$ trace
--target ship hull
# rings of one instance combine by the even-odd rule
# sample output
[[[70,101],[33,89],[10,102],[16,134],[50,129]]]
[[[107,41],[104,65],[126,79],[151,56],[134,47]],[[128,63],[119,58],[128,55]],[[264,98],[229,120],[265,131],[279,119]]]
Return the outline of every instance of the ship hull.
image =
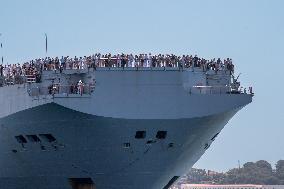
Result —
[[[0,119],[1,130],[0,135],[1,144],[0,165],[0,182],[1,188],[6,189],[26,188],[71,189],[72,179],[91,180],[96,189],[155,189],[168,188],[180,176],[186,173],[210,146],[220,132],[234,114],[243,107],[239,107],[228,111],[201,117],[174,119],[129,119],[105,117],[83,113],[61,106],[55,103],[48,103],[7,116]],[[21,136],[27,138],[27,135],[37,135],[41,142],[27,140],[26,144],[20,142],[14,137]],[[45,141],[41,136],[45,134],[51,134],[57,141]],[[139,131],[146,131],[141,138],[135,138]],[[166,136],[159,138],[157,135],[159,131],[166,132]]]

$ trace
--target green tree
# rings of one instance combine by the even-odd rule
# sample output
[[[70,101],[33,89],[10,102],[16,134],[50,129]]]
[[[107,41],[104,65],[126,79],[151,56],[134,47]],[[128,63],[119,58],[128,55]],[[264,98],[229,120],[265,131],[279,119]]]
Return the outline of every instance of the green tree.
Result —
[[[284,160],[279,160],[276,165],[276,170],[273,170],[271,164],[264,160],[261,160],[256,162],[248,162],[244,164],[242,168],[236,168],[232,169],[225,173],[220,173],[212,175],[208,175],[206,171],[201,169],[192,169],[191,173],[187,177],[190,183],[200,183],[205,182],[219,184],[258,184],[271,185],[284,184]]]
[[[280,184],[284,184],[284,160],[279,160],[276,164],[276,175],[279,180],[280,180]]]

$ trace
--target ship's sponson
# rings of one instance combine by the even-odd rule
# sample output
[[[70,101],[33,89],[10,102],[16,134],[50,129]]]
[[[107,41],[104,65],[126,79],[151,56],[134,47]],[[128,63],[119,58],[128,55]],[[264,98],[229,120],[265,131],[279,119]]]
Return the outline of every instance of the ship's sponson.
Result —
[[[2,189],[17,189],[27,185],[30,189],[42,188],[47,189],[81,189],[81,184],[88,188],[109,189],[168,189],[179,177],[186,173],[209,147],[232,116],[252,100],[252,94],[247,94],[239,90],[239,83],[232,79],[230,73],[225,70],[203,72],[202,68],[193,68],[181,69],[177,67],[167,68],[109,68],[43,71],[40,81],[0,87],[0,102],[1,106],[0,117],[0,147],[2,151],[0,155],[0,183]]]
[[[152,69],[148,68],[140,68],[138,72],[136,68],[98,68],[100,69],[82,70],[43,71],[40,83],[32,83],[13,86],[7,86],[0,89],[1,100],[5,107],[1,114],[3,116],[32,107],[42,104],[54,102],[68,108],[89,114],[106,117],[136,119],[173,119],[199,117],[219,113],[245,105],[251,100],[251,95],[243,94],[231,81],[231,74],[225,71],[212,72],[205,72],[201,69],[199,69],[159,68]]]

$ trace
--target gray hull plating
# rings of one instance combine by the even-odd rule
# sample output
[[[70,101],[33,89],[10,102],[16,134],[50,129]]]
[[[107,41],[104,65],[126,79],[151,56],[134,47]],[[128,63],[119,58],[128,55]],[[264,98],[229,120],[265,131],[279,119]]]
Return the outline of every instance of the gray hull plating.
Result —
[[[60,73],[48,71],[43,73],[41,83],[0,87],[0,102],[1,106],[0,117],[0,183],[1,189],[16,189],[20,188],[39,189],[71,189],[68,178],[91,178],[94,182],[97,189],[166,189],[174,179],[185,174],[210,146],[218,134],[234,114],[252,100],[252,95],[246,94],[232,94],[222,91],[207,91],[203,88],[191,90],[191,86],[201,83],[207,86],[211,83],[218,85],[225,86],[229,83],[230,76],[214,74],[215,80],[210,81],[204,72],[185,70],[153,70],[117,69],[84,70],[84,72],[71,70]],[[34,89],[42,92],[54,82],[60,82],[60,86],[68,86],[81,79],[85,84],[96,81],[95,90],[90,94],[85,96],[77,95],[68,95],[63,93],[53,96],[48,94],[34,95],[30,91]],[[56,141],[46,141],[36,142],[37,138],[47,134],[55,137]],[[136,131],[145,131],[145,138],[139,139],[135,138]],[[28,139],[27,143],[20,144],[16,139],[16,135]],[[167,136],[160,138],[156,136],[159,131],[167,132]]]
[[[1,132],[0,176],[1,188],[13,189],[18,188],[60,188],[64,189],[71,188],[68,182],[68,178],[93,178],[97,189],[116,189],[120,188],[129,189],[155,189],[162,188],[175,176],[181,176],[198,160],[212,142],[212,138],[221,130],[238,109],[210,116],[199,118],[185,119],[149,120],[121,119],[102,117],[86,114],[65,108],[54,103],[40,106],[5,117],[0,120]],[[56,137],[57,142],[53,144],[47,143],[28,143],[23,146],[16,141],[14,136],[21,135],[39,135],[39,134],[49,133]],[[135,139],[135,133],[139,130],[146,130],[146,139]],[[168,132],[166,139],[156,139],[156,133],[160,130]],[[130,143],[130,148],[124,148],[123,143]],[[41,146],[45,146],[45,150],[41,150]],[[147,140],[152,142],[147,144]]]

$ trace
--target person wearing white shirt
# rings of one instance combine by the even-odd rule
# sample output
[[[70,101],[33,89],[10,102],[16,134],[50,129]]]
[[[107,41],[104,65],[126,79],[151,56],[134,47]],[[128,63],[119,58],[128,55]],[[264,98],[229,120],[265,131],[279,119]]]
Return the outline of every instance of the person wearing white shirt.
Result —
[[[148,67],[152,67],[152,57],[151,53],[149,53],[148,60]]]
[[[132,54],[131,53],[128,57],[128,67],[134,67],[133,59],[134,59]]]
[[[148,55],[146,54],[144,54],[144,67],[149,67]]]

